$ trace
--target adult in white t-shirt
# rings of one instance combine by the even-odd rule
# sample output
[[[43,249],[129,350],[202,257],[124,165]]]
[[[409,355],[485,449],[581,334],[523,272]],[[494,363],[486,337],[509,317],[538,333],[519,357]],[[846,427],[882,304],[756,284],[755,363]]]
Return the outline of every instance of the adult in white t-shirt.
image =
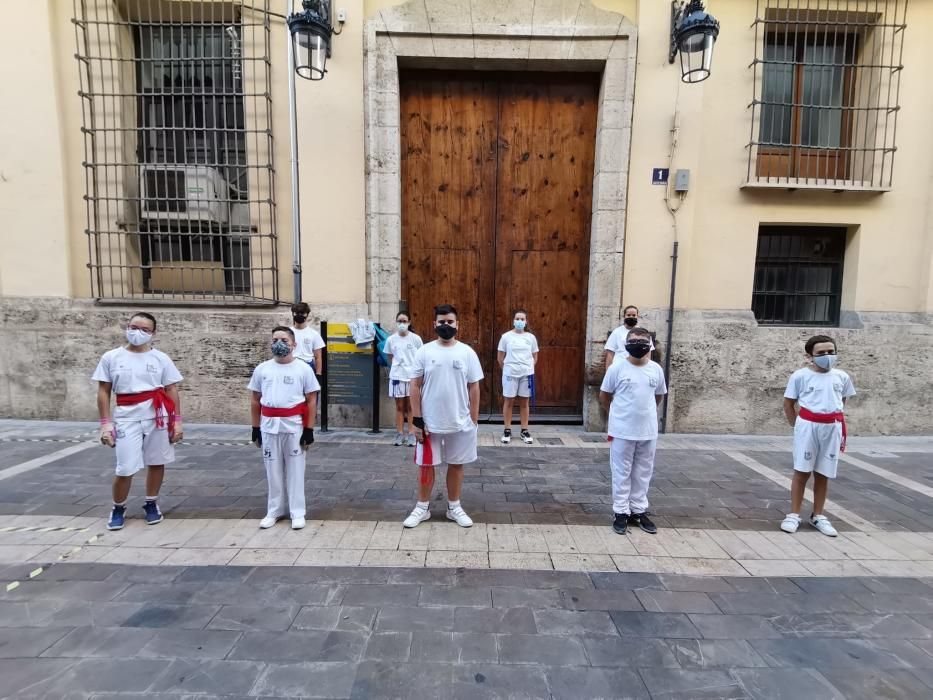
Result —
[[[164,353],[152,347],[151,342],[156,330],[156,320],[150,313],[140,312],[130,318],[125,331],[127,344],[109,351],[102,356],[92,377],[98,384],[97,402],[101,425],[99,438],[102,444],[116,448],[116,474],[112,484],[113,506],[107,527],[111,530],[121,530],[125,522],[126,504],[134,474],[147,466],[145,513],[146,524],[158,524],[163,518],[157,502],[164,476],[164,465],[175,461],[173,444],[181,440],[183,436],[179,393],[177,385],[183,378],[170,358]],[[111,413],[111,392],[116,394],[117,404]]]
[[[252,441],[262,449],[268,484],[267,514],[260,522],[261,529],[269,528],[286,515],[286,506],[293,530],[305,527],[306,504],[305,499],[305,452],[314,441],[313,428],[317,396],[320,386],[310,366],[294,357],[295,340],[291,329],[280,326],[273,329],[271,347],[273,358],[256,366],[248,385],[251,395]]]
[[[523,310],[517,310],[513,317],[513,329],[503,334],[498,345],[497,358],[502,371],[503,409],[504,432],[500,442],[507,444],[511,441],[511,424],[514,400],[518,397],[521,425],[521,439],[526,444],[531,444],[533,439],[529,431],[530,403],[534,392],[534,376],[539,350],[537,338],[527,330],[527,313]]]
[[[845,450],[846,428],[844,410],[846,400],[856,393],[851,379],[847,373],[834,367],[838,359],[835,342],[830,336],[819,335],[809,338],[805,345],[808,366],[799,369],[790,376],[784,395],[783,407],[786,419],[794,429],[794,473],[791,488],[791,511],[781,523],[781,529],[789,533],[797,532],[800,521],[800,513],[807,482],[813,473],[813,510],[809,520],[811,525],[825,535],[835,537],[838,533],[823,512],[827,496],[829,480],[836,477],[840,452]],[[795,403],[799,405],[799,415],[795,409]]]
[[[637,307],[633,305],[628,305],[623,311],[623,324],[613,330],[609,337],[605,346],[605,367],[608,369],[613,363],[625,358],[627,354],[625,347],[627,336],[630,330],[638,326],[639,318],[639,311]],[[650,351],[654,353],[655,347],[652,339]]]
[[[406,443],[405,422],[408,421],[409,431],[406,442],[410,446],[415,446],[416,440],[411,428],[410,379],[411,381],[416,351],[424,345],[422,339],[410,330],[410,316],[404,312],[399,312],[396,317],[397,331],[387,338],[384,347],[384,352],[388,355],[390,364],[389,381],[389,396],[396,401],[396,423],[397,431],[393,445],[400,446]]]
[[[448,463],[447,480],[448,502],[446,517],[464,528],[474,524],[462,507],[460,501],[464,464],[477,461],[477,429],[480,393],[479,383],[484,377],[478,357],[473,349],[455,338],[458,331],[457,310],[446,304],[435,307],[435,331],[440,339],[423,345],[415,354],[411,383],[411,399],[415,432],[417,441],[415,461],[420,467],[419,494],[417,505],[403,523],[405,527],[413,527],[430,518],[429,505],[434,483],[434,467],[444,462]]]
[[[320,375],[322,371],[322,353],[325,343],[320,334],[310,326],[307,320],[310,313],[310,306],[303,301],[292,305],[291,309],[293,321],[291,329],[294,334],[295,344],[294,357],[310,365],[316,375]]]
[[[658,431],[658,417],[657,408],[667,391],[663,370],[658,364],[650,360],[650,333],[646,330],[637,327],[629,331],[625,346],[627,354],[624,360],[610,364],[601,386],[600,403],[608,413],[608,426],[614,519],[613,528],[616,533],[624,534],[629,524],[637,525],[646,532],[654,535],[658,529],[648,517],[648,502],[647,495],[653,471]]]

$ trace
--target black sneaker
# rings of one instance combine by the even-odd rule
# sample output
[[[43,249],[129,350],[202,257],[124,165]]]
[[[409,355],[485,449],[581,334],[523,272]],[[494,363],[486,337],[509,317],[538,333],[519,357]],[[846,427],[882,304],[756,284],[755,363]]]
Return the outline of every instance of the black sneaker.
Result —
[[[626,533],[629,516],[626,514],[620,514],[616,513],[613,521],[612,528],[616,534],[623,535]]]
[[[629,524],[640,526],[640,529],[649,534],[657,534],[657,527],[648,517],[648,512],[638,514],[632,513],[628,519]]]

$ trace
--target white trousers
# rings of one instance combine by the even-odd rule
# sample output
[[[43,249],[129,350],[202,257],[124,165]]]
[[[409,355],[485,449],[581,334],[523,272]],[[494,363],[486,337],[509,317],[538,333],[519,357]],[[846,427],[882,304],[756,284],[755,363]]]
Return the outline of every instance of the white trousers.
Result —
[[[301,433],[287,433],[271,434],[262,432],[262,449],[268,484],[268,495],[267,516],[277,517],[304,518],[306,513],[305,488],[305,454],[300,445]]]
[[[645,513],[649,506],[647,495],[654,467],[656,440],[639,441],[616,439],[610,443],[610,462],[612,482],[613,510],[618,514]]]

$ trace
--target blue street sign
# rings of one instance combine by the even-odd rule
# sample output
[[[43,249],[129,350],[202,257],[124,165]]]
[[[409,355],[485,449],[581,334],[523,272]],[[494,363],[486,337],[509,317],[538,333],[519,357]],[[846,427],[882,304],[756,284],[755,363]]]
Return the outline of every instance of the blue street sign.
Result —
[[[669,168],[653,168],[652,173],[652,185],[666,185],[669,180]]]

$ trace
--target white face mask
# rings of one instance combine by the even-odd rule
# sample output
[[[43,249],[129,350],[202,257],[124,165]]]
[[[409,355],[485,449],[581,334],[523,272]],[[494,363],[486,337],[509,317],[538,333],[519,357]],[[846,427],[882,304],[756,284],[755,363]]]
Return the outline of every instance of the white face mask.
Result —
[[[838,355],[825,355],[813,357],[813,363],[822,369],[828,370],[834,367],[838,360]]]
[[[399,322],[397,326],[398,331],[403,333],[407,331],[409,327],[409,323]]]
[[[134,346],[141,346],[150,342],[152,338],[152,334],[138,329],[126,329],[126,335],[127,341]]]

